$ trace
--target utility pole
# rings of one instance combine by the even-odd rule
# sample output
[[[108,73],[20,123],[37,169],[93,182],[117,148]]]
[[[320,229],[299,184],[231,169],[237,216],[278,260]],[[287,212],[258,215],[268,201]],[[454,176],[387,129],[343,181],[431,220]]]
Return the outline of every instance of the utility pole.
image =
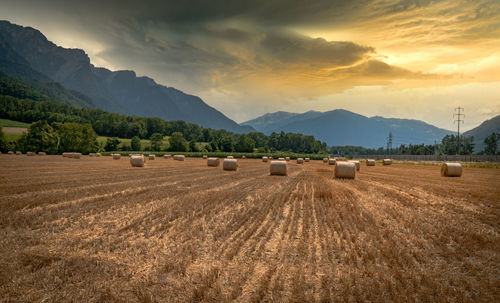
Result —
[[[456,122],[458,127],[457,132],[457,137],[458,143],[457,150],[457,154],[460,155],[460,123],[464,123],[463,118],[465,118],[465,114],[462,113],[464,110],[465,109],[460,107],[460,106],[456,108],[455,107],[454,118],[454,123]],[[455,118],[456,116],[456,120]]]
[[[392,154],[392,133],[390,130],[389,135],[387,139],[388,140],[387,143],[387,151],[389,151],[389,154]]]

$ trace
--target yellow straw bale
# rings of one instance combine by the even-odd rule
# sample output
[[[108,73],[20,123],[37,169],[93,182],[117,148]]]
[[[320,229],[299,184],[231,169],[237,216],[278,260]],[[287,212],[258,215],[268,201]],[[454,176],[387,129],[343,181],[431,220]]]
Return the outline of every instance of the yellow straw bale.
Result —
[[[350,178],[354,179],[356,174],[356,167],[355,163],[342,161],[337,161],[336,164],[334,172],[334,177],[337,178]]]
[[[211,158],[207,158],[207,166],[214,167],[218,167],[220,164],[220,159],[215,157],[209,157]]]
[[[456,163],[446,162],[441,165],[441,176],[450,177],[461,177],[462,173],[462,167],[460,163]]]
[[[271,161],[270,166],[270,175],[279,175],[286,176],[287,174],[287,164],[286,160],[284,161],[279,161],[274,160],[276,161]]]
[[[237,159],[231,159],[226,158],[223,162],[223,170],[234,171],[236,171],[238,167],[238,164]]]

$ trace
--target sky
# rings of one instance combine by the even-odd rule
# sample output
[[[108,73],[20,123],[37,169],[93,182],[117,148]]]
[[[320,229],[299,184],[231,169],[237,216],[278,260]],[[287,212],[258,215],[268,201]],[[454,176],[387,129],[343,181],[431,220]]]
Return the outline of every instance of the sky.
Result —
[[[310,110],[326,111],[341,108],[365,115],[417,119],[448,129],[456,129],[453,119],[454,107],[465,107],[465,122],[461,128],[465,130],[473,128],[485,120],[500,114],[500,0],[399,0],[367,0],[351,1],[329,0],[301,1],[297,0],[211,1],[145,1],[1,0],[0,5],[0,18],[20,25],[38,28],[50,41],[67,48],[80,48],[86,51],[94,65],[114,70],[134,70],[138,75],[151,77],[158,83],[176,88],[199,97],[237,122],[242,122],[266,113],[275,111],[304,112]]]

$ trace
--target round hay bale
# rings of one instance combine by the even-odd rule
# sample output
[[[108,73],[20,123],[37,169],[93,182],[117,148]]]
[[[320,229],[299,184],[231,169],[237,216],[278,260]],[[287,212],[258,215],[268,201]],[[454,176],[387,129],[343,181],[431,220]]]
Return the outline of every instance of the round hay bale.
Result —
[[[20,151],[16,151],[16,155],[22,155],[22,152]]]
[[[101,153],[95,153],[96,158],[97,157],[101,157],[102,156]]]
[[[304,161],[306,162],[310,162],[310,158],[305,158]]]
[[[165,159],[169,159],[173,157],[169,154],[166,154],[162,157]]]
[[[456,163],[446,162],[441,165],[441,176],[448,177],[461,177],[462,173],[462,167],[460,163]]]
[[[328,163],[328,158],[323,158],[323,163]]]
[[[286,176],[287,174],[287,165],[286,161],[271,161],[270,166],[270,175],[277,175]]]
[[[207,166],[214,167],[218,167],[220,164],[220,159],[215,157],[211,157],[207,159]]]
[[[37,153],[39,154],[37,155],[41,156],[45,156],[46,154],[46,152],[41,151]]]
[[[203,155],[202,157],[203,159],[207,159],[209,157],[207,155]]]
[[[225,158],[229,159],[234,159],[234,156],[230,155]]]
[[[156,155],[154,154],[149,154],[148,159],[151,160],[155,160],[156,159]]]
[[[344,157],[335,157],[334,159],[337,161],[346,161],[346,158]]]
[[[174,154],[173,159],[179,161],[183,161],[185,160],[185,156],[183,155],[175,155]]]
[[[273,160],[273,157],[271,156],[268,157],[270,158],[268,159]]]
[[[286,157],[285,159],[286,161],[290,161],[290,157]]]
[[[89,153],[89,157],[95,157],[96,154],[94,153]]]
[[[114,160],[118,160],[121,159],[121,154],[113,154],[113,158]]]
[[[285,161],[285,158],[281,157],[279,157],[278,160],[283,161]]]
[[[297,158],[297,164],[303,164],[304,160],[303,158]]]
[[[63,152],[62,154],[63,158],[66,157],[70,158],[68,157],[70,157],[70,153],[68,152]]]
[[[29,151],[25,154],[28,156],[34,156],[37,154],[34,152]]]
[[[337,159],[331,158],[328,160],[329,165],[335,165],[337,161],[335,160]]]
[[[267,156],[263,156],[262,158],[262,162],[268,162],[269,158]]]
[[[81,159],[79,158],[83,155],[80,153],[78,153],[74,152],[73,154],[72,152],[70,158],[77,159]]]
[[[360,171],[360,161],[358,160],[350,160],[347,162],[354,163],[356,167],[356,171]]]
[[[390,159],[383,159],[383,164],[384,166],[389,165],[393,164],[392,163],[392,160]]]
[[[145,163],[145,159],[143,155],[132,155],[130,158],[130,163],[132,167],[144,167]]]
[[[12,151],[8,151],[8,153],[6,154],[12,155],[15,153]]]
[[[369,166],[375,166],[375,162],[376,163],[374,159],[367,159],[366,161],[366,165]]]
[[[354,179],[355,177],[356,171],[356,167],[355,163],[342,161],[337,161],[334,172],[334,177],[337,178],[350,178]]]
[[[223,170],[234,171],[236,171],[238,167],[238,164],[237,159],[231,159],[225,158],[223,164]]]
[[[243,156],[240,158],[245,159],[247,158],[246,155],[241,155]]]

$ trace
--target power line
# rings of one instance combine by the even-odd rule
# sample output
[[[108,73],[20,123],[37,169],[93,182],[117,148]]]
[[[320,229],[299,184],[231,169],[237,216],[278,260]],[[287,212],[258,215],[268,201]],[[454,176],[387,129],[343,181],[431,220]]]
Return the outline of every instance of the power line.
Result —
[[[457,148],[457,154],[460,155],[460,123],[464,123],[462,116],[465,118],[465,114],[461,113],[465,109],[460,107],[455,108],[455,111],[453,116],[454,120],[454,124],[456,122],[458,127],[457,132],[458,147]],[[457,117],[457,119],[454,118]]]

